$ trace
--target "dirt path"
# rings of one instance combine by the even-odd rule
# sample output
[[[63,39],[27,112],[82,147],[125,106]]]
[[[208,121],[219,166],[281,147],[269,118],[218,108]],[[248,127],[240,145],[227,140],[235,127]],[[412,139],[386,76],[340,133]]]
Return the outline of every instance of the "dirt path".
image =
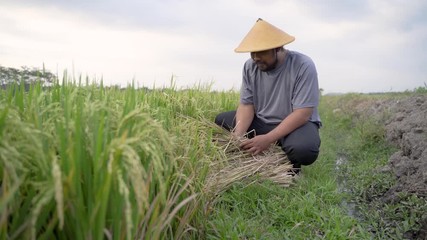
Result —
[[[387,196],[390,201],[394,201],[398,197],[396,193],[403,191],[416,194],[418,196],[427,197],[427,96],[417,96],[396,101],[392,108],[393,115],[386,124],[386,139],[401,149],[390,157],[389,165],[396,175],[398,181],[396,185],[390,189]]]
[[[378,116],[378,114],[390,114],[385,123],[386,135],[387,140],[398,148],[399,150],[390,157],[388,165],[382,170],[391,171],[395,174],[398,182],[393,186],[383,195],[382,200],[389,203],[397,203],[401,201],[402,193],[414,194],[419,197],[427,199],[427,94],[413,96],[395,99],[380,100],[371,105],[365,106],[364,111]],[[427,213],[423,217],[421,230],[413,233],[413,239],[427,239]]]

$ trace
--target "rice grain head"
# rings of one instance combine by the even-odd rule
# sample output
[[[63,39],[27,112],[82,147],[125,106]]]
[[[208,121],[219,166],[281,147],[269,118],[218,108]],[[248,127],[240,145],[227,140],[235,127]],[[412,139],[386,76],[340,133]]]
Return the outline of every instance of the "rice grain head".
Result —
[[[64,204],[63,197],[62,176],[59,164],[58,165],[58,160],[55,154],[52,154],[53,161],[52,164],[52,174],[54,183],[55,191],[55,198],[59,223],[59,227],[62,231],[63,228],[64,222]]]

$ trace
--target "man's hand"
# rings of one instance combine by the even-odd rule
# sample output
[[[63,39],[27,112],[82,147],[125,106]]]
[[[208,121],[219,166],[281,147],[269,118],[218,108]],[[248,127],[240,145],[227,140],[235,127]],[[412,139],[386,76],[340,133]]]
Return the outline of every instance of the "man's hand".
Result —
[[[263,151],[267,150],[274,141],[273,141],[266,135],[258,135],[253,138],[249,139],[245,139],[240,145],[240,147],[254,155],[256,155],[263,152]]]

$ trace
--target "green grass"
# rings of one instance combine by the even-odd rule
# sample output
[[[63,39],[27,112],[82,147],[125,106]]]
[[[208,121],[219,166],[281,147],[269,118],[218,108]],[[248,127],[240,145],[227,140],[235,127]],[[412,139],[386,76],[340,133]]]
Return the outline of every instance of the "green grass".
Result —
[[[413,93],[408,92],[400,94],[376,95],[348,94],[341,96],[328,96],[322,97],[320,108],[323,124],[321,131],[322,144],[320,157],[313,165],[303,168],[303,174],[293,187],[283,189],[271,183],[259,183],[249,186],[238,184],[221,196],[219,202],[209,216],[209,224],[208,239],[402,239],[406,231],[417,229],[420,220],[427,209],[427,200],[410,195],[403,198],[403,202],[392,204],[384,204],[380,196],[393,185],[395,178],[390,172],[384,172],[377,170],[387,164],[388,158],[396,149],[385,142],[383,122],[391,114],[386,112],[374,117],[355,111],[358,105],[368,104],[373,101],[388,98],[398,98],[407,96]],[[337,159],[343,159],[342,163],[337,166]]]
[[[385,206],[368,198],[380,194],[392,184],[393,176],[372,171],[384,165],[393,149],[384,142],[383,131],[377,119],[366,118],[351,111],[353,105],[379,97],[353,94],[335,97],[322,97],[320,110],[324,125],[321,130],[322,144],[320,157],[313,165],[303,168],[302,176],[290,188],[282,188],[270,182],[258,182],[248,185],[237,183],[217,198],[214,205],[203,190],[210,163],[224,157],[212,141],[215,131],[209,124],[219,112],[235,109],[238,101],[238,92],[211,92],[208,86],[184,90],[169,88],[153,90],[136,88],[132,84],[125,89],[109,88],[99,84],[72,82],[65,79],[46,90],[39,84],[32,85],[28,92],[18,85],[0,91],[0,239],[9,239],[191,239],[377,239],[399,237],[407,230],[415,227],[426,205],[422,199],[407,195],[405,203]],[[359,205],[358,214],[349,214],[351,201]],[[336,160],[343,155],[348,160],[337,170]],[[332,113],[335,108],[344,109],[340,115]]]
[[[336,130],[336,126],[329,123],[328,119],[324,119],[324,126],[321,131],[322,142],[320,158],[310,167],[303,167],[302,175],[295,184],[289,188],[282,188],[269,182],[259,183],[249,186],[236,185],[221,197],[215,209],[209,217],[211,226],[208,239],[365,239],[371,235],[359,225],[356,219],[347,213],[347,209],[343,206],[344,194],[338,191],[337,174],[335,167],[335,162],[337,158],[337,153],[340,146],[336,144],[340,137]]]
[[[412,194],[403,195],[400,202],[392,203],[386,203],[381,196],[397,181],[391,171],[381,171],[387,165],[389,157],[398,150],[386,142],[384,124],[391,113],[386,110],[381,114],[372,115],[369,111],[354,111],[361,105],[377,100],[397,99],[419,94],[419,91],[410,92],[373,95],[349,94],[342,96],[325,98],[322,106],[328,106],[329,112],[333,109],[339,108],[343,110],[335,114],[328,114],[328,109],[322,109],[325,114],[336,122],[335,126],[341,126],[334,130],[335,135],[340,135],[337,152],[346,158],[345,164],[341,166],[338,172],[340,178],[345,180],[345,184],[349,194],[347,196],[348,200],[357,205],[356,214],[361,228],[369,231],[374,239],[403,239],[406,232],[417,230],[420,226],[420,222],[427,210],[427,200]]]

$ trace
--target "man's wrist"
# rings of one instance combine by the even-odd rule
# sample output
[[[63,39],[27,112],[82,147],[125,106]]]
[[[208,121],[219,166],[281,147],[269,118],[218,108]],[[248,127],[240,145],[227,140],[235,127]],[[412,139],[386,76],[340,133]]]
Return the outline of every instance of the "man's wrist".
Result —
[[[274,132],[270,132],[266,134],[267,139],[270,144],[272,144],[276,142],[279,138],[275,136]]]

